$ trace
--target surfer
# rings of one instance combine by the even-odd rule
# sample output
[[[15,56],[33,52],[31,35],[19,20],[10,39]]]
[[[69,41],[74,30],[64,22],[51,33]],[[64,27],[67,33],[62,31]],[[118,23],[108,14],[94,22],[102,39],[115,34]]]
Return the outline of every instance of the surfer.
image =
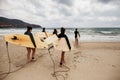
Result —
[[[54,29],[53,34],[56,34],[57,37],[57,29]]]
[[[33,61],[37,60],[35,58],[36,46],[34,38],[32,32],[31,34],[32,30],[32,27],[27,26],[27,31],[23,34],[28,35],[29,35],[32,42],[35,48],[26,47],[27,51],[27,63],[31,62],[30,61],[30,54],[32,50],[32,61]]]
[[[71,46],[67,36],[66,36],[65,32],[65,28],[62,27],[61,30],[61,32],[58,36],[59,39],[58,40],[62,39],[60,38],[65,38],[66,41],[68,46],[69,50],[71,50]],[[65,63],[64,58],[65,51],[62,51],[61,56],[60,65],[61,67],[64,61]],[[63,46],[64,48],[64,43]]]
[[[80,37],[80,35],[78,31],[77,32],[77,27],[74,32],[75,36],[75,46],[78,46],[78,37]]]
[[[46,32],[45,28],[43,28],[42,32],[44,32],[46,37],[44,37],[45,40],[48,36]]]

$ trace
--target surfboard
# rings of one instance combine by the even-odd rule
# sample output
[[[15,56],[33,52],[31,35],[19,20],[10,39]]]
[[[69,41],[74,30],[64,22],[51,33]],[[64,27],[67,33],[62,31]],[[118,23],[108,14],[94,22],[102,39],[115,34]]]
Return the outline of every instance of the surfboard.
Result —
[[[45,38],[49,37],[53,35],[52,33],[48,33],[47,31],[47,33],[43,32],[38,32],[34,33],[34,35],[42,39]],[[46,34],[47,34],[47,35],[46,36]]]
[[[6,35],[5,37],[5,41],[6,41],[13,44],[26,47],[34,48],[34,46],[29,36],[30,35],[18,34],[9,34],[11,35]],[[41,41],[38,37],[34,36],[34,39],[36,44],[36,48],[48,48],[48,47],[47,43]]]
[[[45,39],[45,41],[49,46],[49,44],[53,44],[57,39],[58,41],[58,36],[57,38],[56,34],[53,35]]]
[[[81,38],[80,37],[78,33],[77,35],[77,39]]]
[[[65,38],[61,38],[60,40],[56,40],[54,43],[54,48],[58,50],[65,51],[70,51],[66,41]],[[71,46],[71,50],[74,50],[73,42],[70,40],[69,41]]]

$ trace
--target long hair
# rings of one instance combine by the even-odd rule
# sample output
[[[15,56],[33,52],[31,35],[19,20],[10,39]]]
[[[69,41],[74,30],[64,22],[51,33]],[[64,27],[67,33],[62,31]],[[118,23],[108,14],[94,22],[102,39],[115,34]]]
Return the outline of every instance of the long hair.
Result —
[[[43,28],[42,32],[45,32],[45,28]]]
[[[27,31],[33,30],[32,29],[32,27],[28,26],[27,27]]]
[[[65,28],[62,27],[61,30],[61,34],[65,34]]]

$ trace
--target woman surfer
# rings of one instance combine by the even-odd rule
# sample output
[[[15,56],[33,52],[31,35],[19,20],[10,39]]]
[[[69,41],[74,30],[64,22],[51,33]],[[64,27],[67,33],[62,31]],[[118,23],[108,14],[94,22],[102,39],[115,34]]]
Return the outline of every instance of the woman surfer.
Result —
[[[67,36],[66,36],[65,32],[65,28],[62,27],[61,30],[61,32],[58,36],[59,39],[58,40],[62,39],[60,38],[65,38],[66,41],[68,46],[69,50],[71,50],[71,46]],[[65,62],[64,59],[65,51],[63,50],[61,54],[60,66],[62,66],[63,62]],[[63,46],[64,48],[64,43]]]
[[[32,32],[31,34],[32,30],[32,27],[27,26],[27,31],[23,34],[28,35],[29,35],[32,42],[34,46],[34,48],[26,47],[27,51],[27,62],[28,64],[30,62],[30,54],[32,50],[32,60],[31,61],[35,61],[36,59],[35,58],[36,46],[34,38]]]

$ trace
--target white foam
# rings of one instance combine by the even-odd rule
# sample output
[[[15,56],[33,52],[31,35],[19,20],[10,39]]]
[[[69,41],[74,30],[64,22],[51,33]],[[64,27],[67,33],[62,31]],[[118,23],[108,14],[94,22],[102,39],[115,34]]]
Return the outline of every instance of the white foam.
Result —
[[[79,41],[82,42],[120,42],[120,35],[118,34],[117,36],[109,35],[101,35],[96,33],[92,33],[92,35],[90,34],[86,34],[86,31],[85,33],[81,33],[81,35]],[[23,33],[27,30],[25,29],[0,29],[0,35],[14,34],[25,34]],[[74,41],[75,40],[74,35],[74,31],[70,30],[71,31],[67,31],[66,33],[69,39],[72,39]],[[33,29],[33,34],[35,32],[39,32],[43,30],[39,29]],[[54,29],[47,29],[49,30],[45,30],[51,32],[52,34],[53,30]],[[111,33],[109,32],[103,31],[105,32],[103,33]]]

